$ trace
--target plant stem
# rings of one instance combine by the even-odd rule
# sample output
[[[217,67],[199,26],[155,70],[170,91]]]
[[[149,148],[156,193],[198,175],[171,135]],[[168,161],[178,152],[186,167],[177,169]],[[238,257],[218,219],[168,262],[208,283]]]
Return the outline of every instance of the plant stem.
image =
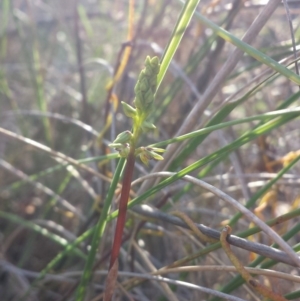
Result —
[[[121,194],[119,204],[119,212],[115,232],[113,245],[111,253],[110,264],[110,269],[115,262],[118,258],[119,253],[122,241],[122,237],[126,219],[127,205],[129,197],[134,166],[135,160],[134,151],[134,147],[131,147],[131,150],[127,158],[127,160],[123,178]]]

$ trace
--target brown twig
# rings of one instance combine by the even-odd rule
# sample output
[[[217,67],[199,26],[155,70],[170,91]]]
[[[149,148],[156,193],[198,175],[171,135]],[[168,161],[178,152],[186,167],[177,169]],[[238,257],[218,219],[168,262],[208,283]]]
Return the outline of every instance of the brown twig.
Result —
[[[220,239],[220,241],[225,252],[242,277],[250,287],[257,291],[259,293],[266,298],[270,299],[274,301],[287,301],[287,299],[280,295],[272,291],[267,287],[261,284],[255,279],[251,276],[249,272],[247,271],[239,260],[234,253],[233,253],[227,240],[228,234],[229,236],[231,232],[231,228],[230,226],[226,226],[221,232]]]
[[[201,241],[210,243],[214,243],[218,241],[218,240],[215,239],[208,236],[207,236],[201,232],[190,218],[184,213],[179,211],[174,211],[176,212],[172,212],[171,214],[178,217],[184,221],[195,234]]]
[[[286,253],[268,246],[259,243],[255,243],[247,240],[241,237],[245,237],[244,232],[242,232],[240,237],[232,235],[228,238],[229,242],[233,245],[242,249],[257,253],[258,254],[265,257],[294,266],[293,260],[288,257]],[[133,207],[133,211],[144,216],[164,221],[172,224],[178,226],[183,227],[189,229],[189,226],[184,222],[178,218],[160,211],[147,205]],[[300,208],[296,211],[298,212],[288,213],[266,222],[270,226],[274,226],[289,220],[293,217],[300,216]],[[220,232],[204,225],[195,223],[195,225],[204,235],[209,237],[215,239],[219,240],[220,236]],[[245,231],[248,235],[252,235],[261,231],[258,227],[254,227],[252,232],[249,232],[249,230]],[[195,258],[198,256],[195,254]]]

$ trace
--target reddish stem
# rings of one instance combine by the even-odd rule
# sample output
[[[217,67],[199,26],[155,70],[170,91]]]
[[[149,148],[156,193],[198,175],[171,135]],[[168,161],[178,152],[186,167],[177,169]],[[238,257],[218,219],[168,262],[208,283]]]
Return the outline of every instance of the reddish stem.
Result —
[[[111,253],[110,264],[110,269],[118,258],[120,249],[122,242],[122,237],[125,225],[126,218],[127,206],[128,201],[131,187],[131,184],[134,167],[135,160],[134,151],[131,151],[128,155],[124,174],[123,179],[121,194],[119,204],[119,212],[115,232],[113,245]]]

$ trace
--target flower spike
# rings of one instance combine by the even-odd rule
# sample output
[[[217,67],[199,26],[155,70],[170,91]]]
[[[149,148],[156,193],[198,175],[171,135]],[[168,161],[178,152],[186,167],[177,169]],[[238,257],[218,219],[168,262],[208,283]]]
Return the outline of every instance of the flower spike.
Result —
[[[139,111],[147,116],[151,111],[152,105],[154,101],[154,96],[156,91],[157,83],[157,76],[159,72],[160,67],[159,60],[156,56],[151,59],[148,55],[145,62],[145,68],[141,72],[134,90],[136,95],[135,100],[134,98],[134,103],[136,107]]]

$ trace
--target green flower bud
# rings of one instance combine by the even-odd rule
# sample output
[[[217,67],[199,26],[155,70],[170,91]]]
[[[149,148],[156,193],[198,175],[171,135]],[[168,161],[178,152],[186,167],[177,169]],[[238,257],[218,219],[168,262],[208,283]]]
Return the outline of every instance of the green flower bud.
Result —
[[[145,120],[145,122],[144,120],[141,126],[142,130],[145,131],[152,130],[156,128],[157,127],[153,124]]]
[[[142,151],[139,155],[140,158],[143,163],[147,166],[148,166],[149,162],[149,160],[152,158],[146,153],[148,152]]]
[[[160,70],[159,58],[156,56],[152,58],[150,62],[151,64],[152,72],[156,74],[158,74]]]
[[[138,111],[143,111],[143,95],[141,91],[137,91],[135,92],[136,96],[134,100],[134,103]]]
[[[130,151],[130,147],[128,143],[123,143],[125,144],[119,143],[113,143],[108,145],[110,146],[108,147],[111,147],[115,149],[115,150],[119,152],[120,157],[128,158],[127,157]]]
[[[131,132],[127,130],[127,131],[120,133],[113,142],[113,144],[119,143],[121,144],[126,143],[130,141],[132,137],[132,133]]]
[[[166,151],[165,149],[153,147],[147,147],[146,149],[149,151],[159,152],[162,153]]]
[[[164,160],[164,158],[160,155],[156,153],[153,151],[148,151],[146,148],[145,152],[148,154],[146,155],[152,159],[158,160],[161,161],[159,160]]]
[[[135,156],[138,156],[143,152],[145,148],[144,147],[140,147],[136,149],[135,150]]]
[[[139,156],[141,160],[144,164],[148,166],[149,161],[150,159],[145,151],[145,147],[140,147],[135,150],[135,155],[136,157]]]
[[[146,77],[142,77],[139,83],[140,84],[135,86],[137,87],[136,90],[140,89],[139,90],[143,92],[149,90],[150,86]]]
[[[128,104],[122,101],[121,100],[122,107],[123,105],[123,110],[125,114],[127,117],[134,118],[136,116],[137,112],[137,110]]]
[[[145,147],[141,147],[135,150],[135,156],[139,156],[141,160],[144,164],[148,166],[150,160],[152,159],[159,160],[163,160],[164,158],[160,155],[155,152],[155,151],[159,152],[163,152],[166,150],[159,148]]]
[[[122,147],[122,144],[120,143],[112,143],[107,145],[109,146],[109,147],[117,149],[116,148]]]
[[[145,61],[145,68],[141,72],[134,90],[136,95],[134,102],[135,105],[138,110],[144,113],[149,114],[153,103],[157,85],[157,76],[159,72],[160,65],[159,62],[159,58],[155,57],[151,59],[148,55]]]
[[[143,96],[144,98],[143,97],[144,104],[147,109],[150,108],[154,100],[154,95],[151,90],[152,89],[148,89],[147,92],[146,90]]]
[[[127,158],[129,154],[130,150],[129,144],[127,143],[123,145],[121,146],[123,147],[117,148],[116,149],[119,153],[120,157],[125,158]]]
[[[158,57],[153,57],[151,60],[149,56],[147,56],[145,63],[146,68],[145,71],[148,74],[146,75],[156,74],[154,73],[158,74],[159,72],[159,61]]]

